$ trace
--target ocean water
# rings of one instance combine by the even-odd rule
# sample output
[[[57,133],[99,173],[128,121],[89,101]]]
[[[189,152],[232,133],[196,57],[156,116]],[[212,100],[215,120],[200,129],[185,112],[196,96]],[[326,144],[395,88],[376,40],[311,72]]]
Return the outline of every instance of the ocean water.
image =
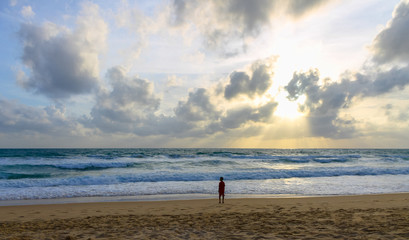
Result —
[[[367,194],[409,192],[409,150],[397,149],[0,149],[0,201],[21,200],[102,197],[132,197],[144,199],[150,196],[166,198],[166,196],[177,196],[188,199],[194,196],[217,197],[218,183],[220,176],[224,177],[226,185],[226,197],[233,196],[310,196]]]

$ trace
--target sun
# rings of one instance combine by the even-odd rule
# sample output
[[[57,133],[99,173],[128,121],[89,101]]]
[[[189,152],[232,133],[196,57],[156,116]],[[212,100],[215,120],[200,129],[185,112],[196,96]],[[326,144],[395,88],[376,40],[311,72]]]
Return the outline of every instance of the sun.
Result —
[[[299,111],[299,104],[303,103],[305,99],[301,97],[296,101],[291,101],[289,100],[281,94],[276,97],[276,101],[278,102],[278,105],[275,112],[274,111],[274,115],[282,118],[289,119],[293,120],[301,117],[305,114]]]

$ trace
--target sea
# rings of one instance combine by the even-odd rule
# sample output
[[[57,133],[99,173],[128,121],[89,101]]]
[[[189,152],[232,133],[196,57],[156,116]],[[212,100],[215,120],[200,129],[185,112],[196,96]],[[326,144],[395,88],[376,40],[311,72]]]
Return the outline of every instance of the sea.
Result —
[[[409,149],[207,149],[164,148],[146,149],[105,149],[0,149],[0,204],[22,201],[28,202],[45,201],[58,201],[75,202],[119,200],[157,200],[217,198],[219,177],[223,177],[226,185],[226,198],[249,197],[292,197],[375,194],[409,192]]]

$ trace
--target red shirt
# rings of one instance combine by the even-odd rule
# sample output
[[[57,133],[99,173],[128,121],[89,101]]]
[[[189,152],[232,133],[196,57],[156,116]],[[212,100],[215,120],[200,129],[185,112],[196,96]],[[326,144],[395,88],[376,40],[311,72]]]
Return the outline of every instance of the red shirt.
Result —
[[[224,195],[225,187],[225,183],[222,181],[220,181],[219,184],[219,188],[218,192],[219,190],[219,195]]]

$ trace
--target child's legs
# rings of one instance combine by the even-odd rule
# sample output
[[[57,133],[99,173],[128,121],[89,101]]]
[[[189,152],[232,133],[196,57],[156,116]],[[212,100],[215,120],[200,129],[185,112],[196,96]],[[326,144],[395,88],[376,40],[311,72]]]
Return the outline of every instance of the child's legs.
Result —
[[[219,194],[219,203],[222,202],[224,203],[224,194]]]

